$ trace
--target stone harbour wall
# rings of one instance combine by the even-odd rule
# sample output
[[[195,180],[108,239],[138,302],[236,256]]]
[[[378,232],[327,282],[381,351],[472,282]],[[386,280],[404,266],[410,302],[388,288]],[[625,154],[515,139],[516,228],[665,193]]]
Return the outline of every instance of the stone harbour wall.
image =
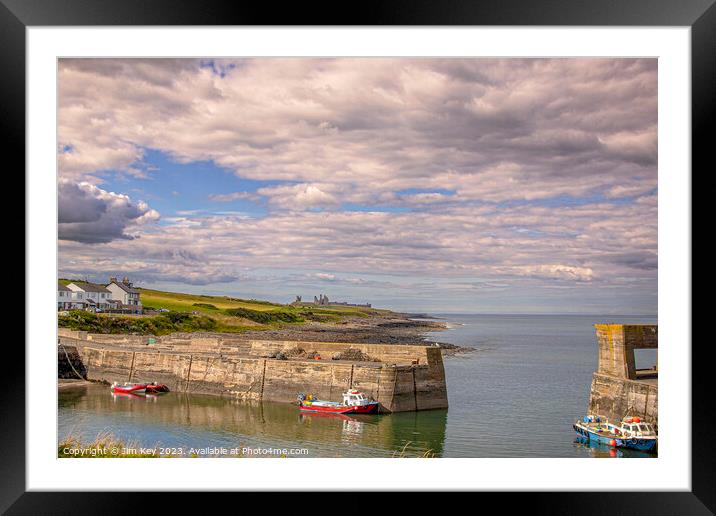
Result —
[[[423,346],[376,345],[285,341],[252,341],[237,343],[230,339],[212,338],[188,339],[157,339],[156,345],[146,345],[146,337],[139,339],[120,336],[70,335],[60,336],[60,344],[80,357],[88,380],[112,382],[158,382],[167,384],[172,391],[227,396],[239,399],[295,402],[298,392],[311,393],[321,398],[339,401],[343,392],[351,387],[361,390],[381,403],[381,410],[387,412],[413,411],[448,407],[447,392],[441,349]],[[304,359],[281,360],[266,357],[272,353],[297,347],[321,353],[322,360]],[[330,356],[350,348],[358,349],[381,362],[360,362],[332,360]]]
[[[638,416],[650,422],[658,424],[658,388],[656,384],[619,378],[601,374],[595,373],[592,381],[588,413],[602,415],[610,419],[619,420],[626,416]]]
[[[643,370],[636,370],[634,349],[658,349],[658,325],[595,324],[598,349],[598,370],[593,374],[588,409],[589,414],[600,415],[615,420],[620,420],[626,416],[639,416],[648,421],[658,424],[658,368]]]

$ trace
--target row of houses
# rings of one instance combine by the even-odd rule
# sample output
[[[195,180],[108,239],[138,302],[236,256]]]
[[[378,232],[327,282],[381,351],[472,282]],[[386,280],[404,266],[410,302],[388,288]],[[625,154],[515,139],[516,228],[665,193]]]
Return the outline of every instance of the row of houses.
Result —
[[[142,313],[142,305],[139,292],[126,277],[120,282],[116,277],[111,277],[108,284],[104,285],[82,281],[77,281],[64,285],[58,282],[57,295],[58,310],[82,309],[94,312],[102,312],[106,311],[128,313]]]

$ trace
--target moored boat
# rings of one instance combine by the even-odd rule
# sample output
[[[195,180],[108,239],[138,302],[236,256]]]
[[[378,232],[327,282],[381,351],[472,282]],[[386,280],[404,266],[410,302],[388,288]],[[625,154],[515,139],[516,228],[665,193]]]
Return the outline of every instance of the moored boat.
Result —
[[[349,390],[343,394],[343,402],[337,402],[317,399],[314,395],[299,394],[298,398],[300,411],[333,414],[344,414],[348,415],[355,414],[368,414],[377,412],[379,407],[379,402],[370,399],[363,393],[357,390]]]
[[[593,441],[613,447],[625,448],[643,451],[652,451],[656,448],[658,439],[656,426],[643,420],[639,417],[626,417],[620,422],[616,424],[601,416],[588,415],[576,421],[573,425],[574,430],[580,436]]]
[[[147,388],[147,384],[143,383],[131,383],[127,382],[123,383],[114,382],[111,387],[112,392],[117,393],[122,393],[141,394],[145,393]]]
[[[146,384],[146,393],[153,394],[169,392],[168,386],[164,384],[160,384],[156,382]]]

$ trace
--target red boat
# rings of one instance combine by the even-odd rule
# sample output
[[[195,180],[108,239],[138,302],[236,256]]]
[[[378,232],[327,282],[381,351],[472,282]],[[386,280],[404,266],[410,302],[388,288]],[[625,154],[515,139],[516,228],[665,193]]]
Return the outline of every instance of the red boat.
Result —
[[[147,384],[141,383],[130,383],[126,382],[121,384],[114,382],[111,387],[112,392],[116,393],[133,394],[144,394],[147,389]]]
[[[164,384],[160,384],[156,382],[148,383],[128,383],[119,384],[118,382],[114,382],[111,387],[112,393],[129,394],[155,394],[168,392],[169,388]]]
[[[379,402],[369,399],[366,395],[359,391],[355,390],[351,390],[343,394],[343,403],[316,399],[312,394],[307,396],[300,394],[298,398],[300,411],[309,412],[337,414],[368,414],[377,412],[379,408]]]
[[[146,393],[153,394],[169,392],[169,387],[164,384],[160,384],[156,382],[153,382],[146,385]]]

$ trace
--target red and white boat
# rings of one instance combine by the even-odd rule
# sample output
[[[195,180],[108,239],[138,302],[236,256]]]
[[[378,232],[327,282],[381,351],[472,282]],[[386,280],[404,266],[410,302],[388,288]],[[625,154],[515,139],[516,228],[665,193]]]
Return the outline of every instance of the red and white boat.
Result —
[[[112,392],[116,393],[131,394],[144,394],[147,390],[147,384],[143,383],[130,383],[126,382],[121,384],[117,382],[114,382],[111,387]]]
[[[328,413],[333,414],[368,414],[377,412],[379,407],[379,402],[370,399],[363,393],[357,390],[349,390],[343,394],[343,402],[336,402],[316,399],[314,396],[301,394],[298,396],[299,404],[299,409],[304,412]]]

